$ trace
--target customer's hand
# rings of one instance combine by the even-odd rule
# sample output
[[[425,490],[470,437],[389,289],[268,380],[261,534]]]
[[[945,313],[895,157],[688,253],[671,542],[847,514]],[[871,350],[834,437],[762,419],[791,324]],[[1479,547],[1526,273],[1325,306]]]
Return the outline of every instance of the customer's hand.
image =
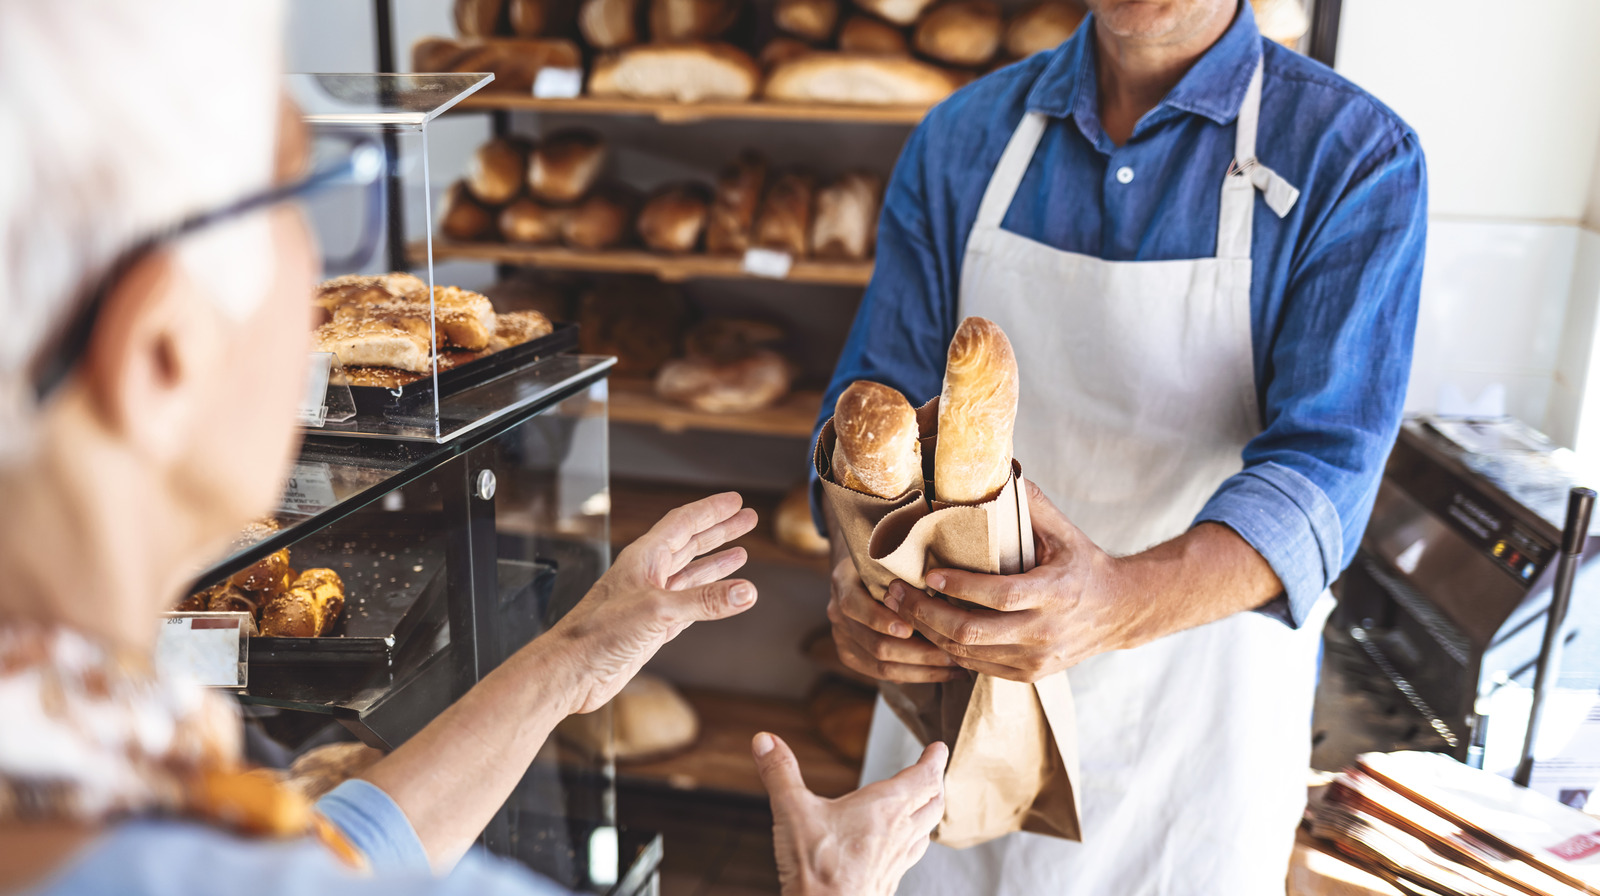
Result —
[[[949,656],[915,631],[910,624],[870,595],[864,586],[851,557],[845,553],[835,564],[831,577],[831,594],[827,612],[840,659],[851,669],[875,679],[898,682],[942,682],[964,674]]]
[[[784,896],[890,896],[902,877],[926,852],[930,834],[943,815],[943,774],[949,752],[943,743],[930,744],[916,763],[895,776],[836,799],[819,798],[805,787],[797,761],[788,746],[774,735],[763,733],[756,735],[752,746],[758,768],[770,798],[774,819],[774,845]]]
[[[663,645],[694,622],[725,618],[751,608],[757,597],[755,586],[746,580],[720,581],[746,563],[746,551],[737,547],[695,559],[750,531],[758,520],[754,510],[742,507],[741,495],[729,491],[672,510],[643,536],[620,552],[612,565],[577,606],[561,619],[546,637],[555,639],[580,684],[572,696],[571,712],[592,712],[610,700]]]

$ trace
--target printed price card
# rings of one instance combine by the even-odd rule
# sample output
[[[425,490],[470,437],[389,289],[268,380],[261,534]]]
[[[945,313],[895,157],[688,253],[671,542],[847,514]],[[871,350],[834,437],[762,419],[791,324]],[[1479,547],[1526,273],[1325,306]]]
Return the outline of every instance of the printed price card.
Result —
[[[338,502],[332,482],[331,468],[325,463],[297,463],[292,466],[280,503],[280,509],[289,514],[313,515],[333,506]]]
[[[253,621],[249,614],[241,612],[168,613],[164,615],[157,645],[156,662],[162,673],[187,677],[211,687],[242,688],[248,685],[248,635],[253,631]]]
[[[566,99],[578,97],[582,89],[582,70],[574,68],[547,68],[538,71],[532,86],[533,96],[537,98]]]
[[[783,279],[787,277],[793,265],[793,258],[789,253],[769,249],[753,248],[744,253],[742,265],[744,271],[755,276],[776,279]]]

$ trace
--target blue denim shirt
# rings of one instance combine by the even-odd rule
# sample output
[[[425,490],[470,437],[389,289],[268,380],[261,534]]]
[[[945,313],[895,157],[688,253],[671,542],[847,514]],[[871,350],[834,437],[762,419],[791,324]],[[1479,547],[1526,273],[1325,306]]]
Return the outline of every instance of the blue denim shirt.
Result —
[[[530,873],[520,865],[475,851],[466,855],[449,875],[437,878],[430,870],[425,850],[405,815],[385,792],[364,780],[354,779],[342,784],[319,800],[316,808],[368,857],[369,871],[361,874],[341,864],[326,847],[305,838],[281,841],[241,839],[225,831],[180,819],[135,819],[115,825],[56,874],[23,892],[31,896],[68,896],[115,893],[131,896],[287,896],[556,896],[567,891]]]
[[[1326,67],[1260,37],[1249,3],[1242,3],[1231,26],[1119,147],[1107,137],[1099,118],[1093,18],[1056,50],[1037,54],[971,83],[935,108],[909,138],[891,178],[880,222],[875,271],[824,400],[824,419],[847,384],[863,378],[894,386],[917,404],[939,393],[947,345],[959,320],[958,291],[964,250],[983,192],[1007,141],[1026,110],[1048,115],[1046,130],[1001,226],[1051,247],[1111,260],[1152,261],[1214,256],[1221,181],[1234,154],[1234,120],[1258,56],[1264,54],[1258,157],[1302,192],[1288,216],[1281,219],[1258,197],[1253,221],[1251,312],[1255,377],[1264,429],[1244,447],[1243,470],[1223,483],[1195,520],[1226,523],[1264,556],[1285,586],[1286,595],[1264,609],[1296,625],[1351,559],[1370,513],[1384,461],[1397,434],[1409,372],[1427,225],[1424,158],[1414,131],[1382,104]],[[1115,176],[1125,166],[1135,174],[1127,184]]]

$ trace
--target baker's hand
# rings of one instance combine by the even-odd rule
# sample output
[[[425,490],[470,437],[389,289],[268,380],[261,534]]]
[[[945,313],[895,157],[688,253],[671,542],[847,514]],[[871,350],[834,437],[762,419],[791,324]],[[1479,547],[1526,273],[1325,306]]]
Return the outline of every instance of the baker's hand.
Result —
[[[930,589],[980,606],[967,610],[897,581],[885,598],[886,603],[962,667],[1012,680],[1034,682],[1098,654],[1143,643],[1145,601],[1121,598],[1116,579],[1118,561],[1097,547],[1055,507],[1034,483],[1027,483],[1037,562],[1033,570],[1015,575],[988,575],[948,569],[931,569],[925,578]]]
[[[916,763],[888,780],[875,783],[835,800],[820,798],[806,789],[795,757],[786,744],[772,734],[757,734],[752,744],[757,766],[770,798],[774,819],[774,847],[784,896],[891,896],[905,872],[921,858],[943,813],[942,777],[949,751],[942,742],[929,745]]]
[[[643,536],[622,550],[585,597],[546,634],[572,665],[573,679],[581,683],[573,694],[572,712],[593,712],[614,696],[663,645],[694,622],[730,617],[754,606],[757,594],[754,585],[744,580],[721,581],[746,563],[746,550],[736,547],[701,557],[750,531],[758,520],[754,510],[742,507],[741,495],[729,491],[672,510]]]
[[[964,674],[949,656],[913,630],[912,626],[870,595],[863,584],[852,559],[845,553],[835,564],[831,577],[831,592],[828,613],[837,650],[842,661],[850,668],[874,679],[897,682],[942,682]]]

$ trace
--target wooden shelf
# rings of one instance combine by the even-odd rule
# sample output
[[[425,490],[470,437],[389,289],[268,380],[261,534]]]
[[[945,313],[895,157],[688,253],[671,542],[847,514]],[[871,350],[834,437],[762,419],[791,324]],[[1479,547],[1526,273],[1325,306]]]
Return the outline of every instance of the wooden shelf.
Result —
[[[671,433],[700,430],[810,439],[821,406],[822,392],[814,390],[795,391],[774,407],[745,414],[715,414],[698,411],[660,398],[649,381],[624,378],[612,378],[609,414],[612,422],[652,425]]]
[[[837,797],[857,788],[861,768],[829,749],[817,735],[802,702],[685,688],[683,692],[700,719],[700,735],[692,749],[667,759],[645,763],[618,763],[618,777],[623,782],[663,785],[680,790],[709,791],[766,801],[766,796],[751,754],[751,738],[761,730],[777,734],[793,749],[808,788],[822,797]]]
[[[568,270],[652,275],[666,282],[681,282],[693,279],[769,279],[745,271],[740,257],[701,255],[669,255],[640,250],[585,251],[559,247],[516,246],[500,243],[468,243],[435,239],[433,249],[435,260],[470,260]],[[797,260],[782,281],[864,287],[870,279],[873,268],[872,262]],[[418,241],[409,247],[413,258],[420,259],[426,256],[426,245]]]
[[[553,99],[498,93],[478,93],[464,99],[450,110],[507,110],[579,115],[649,117],[665,124],[682,124],[713,120],[730,120],[835,122],[910,126],[920,123],[929,107],[901,106],[849,105],[752,101],[713,101],[697,103],[683,103],[608,97],[578,97],[567,99]]]
[[[611,484],[610,541],[617,550],[636,540],[672,509],[726,489],[703,486],[689,486],[630,480],[613,480]],[[805,555],[789,550],[776,541],[773,532],[776,508],[784,495],[771,492],[735,489],[741,492],[746,504],[756,510],[760,518],[757,528],[731,544],[745,548],[751,562],[776,564],[810,570],[822,576],[827,575],[828,565],[826,556]]]

